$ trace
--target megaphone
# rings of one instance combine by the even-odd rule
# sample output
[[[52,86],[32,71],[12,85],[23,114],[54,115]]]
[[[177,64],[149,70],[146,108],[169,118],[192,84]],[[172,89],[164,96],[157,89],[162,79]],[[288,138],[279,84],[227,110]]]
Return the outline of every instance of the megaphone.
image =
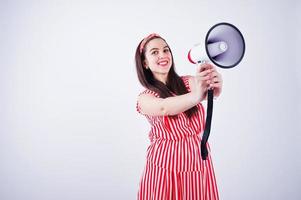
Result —
[[[209,61],[209,60],[217,66],[225,69],[234,67],[239,64],[243,57],[245,52],[245,42],[243,36],[237,27],[231,24],[223,22],[224,23],[219,23],[210,28],[206,35],[205,40],[202,40],[201,43],[196,44],[193,48],[189,50],[188,55],[188,60],[194,64],[199,63],[203,63]],[[207,113],[205,127],[202,138],[201,143],[201,155],[203,160],[207,160],[208,152],[206,144],[208,140],[210,132],[213,107],[213,90],[209,88],[207,96]]]
[[[209,60],[217,66],[223,68],[231,68],[239,64],[243,57],[245,52],[245,42],[243,36],[237,27],[229,23],[222,22],[224,23],[219,23],[210,28],[205,37],[201,42],[197,44],[189,51],[188,56],[189,61],[194,64],[204,62]]]

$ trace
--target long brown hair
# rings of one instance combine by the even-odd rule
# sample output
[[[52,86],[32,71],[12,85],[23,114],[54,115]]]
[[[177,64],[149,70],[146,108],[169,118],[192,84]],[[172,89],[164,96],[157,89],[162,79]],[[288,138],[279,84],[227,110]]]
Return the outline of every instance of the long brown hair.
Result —
[[[147,69],[143,66],[143,62],[145,59],[145,47],[140,53],[140,47],[142,42],[144,43],[144,47],[146,46],[148,42],[152,40],[152,39],[159,38],[165,41],[166,45],[167,44],[165,40],[161,37],[157,35],[155,36],[150,38],[149,37],[147,41],[141,41],[136,49],[135,58],[136,69],[139,81],[144,87],[157,93],[158,93],[161,98],[165,98],[169,97],[174,96],[173,93],[177,95],[182,95],[188,93],[188,91],[181,77],[176,73],[175,69],[173,56],[171,51],[170,49],[172,60],[172,65],[169,71],[167,79],[166,85],[160,81],[154,78],[153,74],[149,68]],[[192,115],[196,114],[198,110],[196,106],[193,107],[185,111],[185,115],[190,118]],[[169,46],[168,47],[170,50]]]

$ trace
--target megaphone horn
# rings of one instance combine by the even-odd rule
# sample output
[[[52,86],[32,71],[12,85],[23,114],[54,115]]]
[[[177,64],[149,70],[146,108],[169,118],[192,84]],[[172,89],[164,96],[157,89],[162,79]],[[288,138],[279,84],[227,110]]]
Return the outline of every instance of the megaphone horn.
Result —
[[[196,45],[189,51],[188,56],[189,61],[195,64],[196,63],[201,62],[205,60],[209,60],[217,66],[224,68],[231,68],[239,64],[242,59],[244,55],[245,49],[245,42],[243,36],[237,27],[231,24],[223,22],[224,23],[219,23],[210,28],[206,35],[205,39],[200,41],[204,41]]]

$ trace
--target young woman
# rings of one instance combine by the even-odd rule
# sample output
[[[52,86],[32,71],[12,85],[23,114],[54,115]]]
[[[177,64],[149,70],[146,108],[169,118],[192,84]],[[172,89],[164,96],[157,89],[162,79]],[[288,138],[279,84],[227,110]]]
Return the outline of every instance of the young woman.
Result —
[[[222,80],[221,76],[213,65],[209,64],[203,64],[198,67],[195,76],[187,76],[179,77],[175,71],[174,63],[172,53],[168,45],[164,39],[157,34],[151,34],[142,40],[137,47],[135,56],[136,68],[139,81],[147,89],[139,94],[137,102],[137,111],[146,117],[151,125],[151,129],[149,133],[150,145],[147,150],[146,166],[140,181],[138,195],[138,200],[172,200],[176,199],[183,200],[214,200],[219,199],[215,176],[210,154],[210,148],[208,144],[209,154],[206,160],[202,160],[200,147],[200,143],[205,124],[205,116],[204,109],[201,103],[206,98],[207,90],[213,87],[215,98],[220,95],[222,88]]]

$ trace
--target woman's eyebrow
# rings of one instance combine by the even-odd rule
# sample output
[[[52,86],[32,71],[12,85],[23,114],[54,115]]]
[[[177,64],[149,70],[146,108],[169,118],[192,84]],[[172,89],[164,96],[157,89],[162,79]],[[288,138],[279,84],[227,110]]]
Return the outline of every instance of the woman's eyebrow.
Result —
[[[150,52],[154,50],[158,50],[160,48],[153,48],[149,50]],[[168,48],[170,47],[166,46],[164,47],[163,48],[163,49]]]
[[[150,52],[154,50],[158,50],[158,48],[153,48],[149,50]]]

